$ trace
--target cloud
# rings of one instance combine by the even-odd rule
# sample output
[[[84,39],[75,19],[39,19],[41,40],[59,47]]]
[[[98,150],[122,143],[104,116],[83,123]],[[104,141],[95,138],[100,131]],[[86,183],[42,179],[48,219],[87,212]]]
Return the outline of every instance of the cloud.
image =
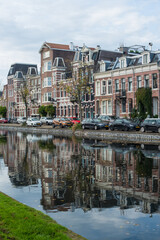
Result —
[[[22,1],[18,0],[12,1],[11,0],[5,1],[0,0],[1,7],[0,24],[0,64],[0,81],[6,78],[10,64],[17,62],[32,62],[39,64],[40,57],[38,52],[41,46],[44,41],[68,44],[72,41],[77,45],[82,45],[86,42],[86,45],[95,47],[99,43],[103,49],[115,50],[122,42],[128,45],[140,44],[145,45],[152,40],[154,48],[159,48],[160,43],[159,36],[160,32],[158,22],[159,24],[159,15],[158,11],[160,4],[158,0],[139,1],[115,0],[101,0],[97,1],[93,0],[86,1],[82,0],[77,2],[72,0],[67,1],[63,0],[56,1],[44,0],[45,1],[37,0],[28,0]]]

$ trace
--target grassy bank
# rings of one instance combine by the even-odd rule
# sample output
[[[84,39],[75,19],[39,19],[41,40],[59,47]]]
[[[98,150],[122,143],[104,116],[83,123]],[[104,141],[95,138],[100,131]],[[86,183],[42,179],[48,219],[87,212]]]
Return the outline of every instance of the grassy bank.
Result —
[[[38,240],[67,240],[71,239],[76,240],[84,240],[84,238],[72,232],[66,228],[58,224],[52,219],[48,216],[34,209],[22,204],[0,192],[0,240],[6,239],[15,240],[33,240],[31,239]]]

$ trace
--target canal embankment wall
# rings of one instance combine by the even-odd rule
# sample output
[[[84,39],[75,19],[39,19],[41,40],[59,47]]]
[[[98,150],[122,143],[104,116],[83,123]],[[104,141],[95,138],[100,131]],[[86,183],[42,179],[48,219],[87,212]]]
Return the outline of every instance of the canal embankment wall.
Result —
[[[34,134],[48,134],[53,135],[57,137],[70,137],[75,136],[80,138],[95,139],[103,141],[125,142],[136,143],[148,143],[148,144],[152,143],[156,144],[160,144],[160,134],[156,133],[151,133],[131,132],[121,132],[115,131],[115,132],[107,130],[78,130],[74,132],[70,129],[66,128],[52,128],[52,126],[32,127],[26,127],[17,125],[13,126],[3,124],[5,125],[0,125],[0,130],[9,131],[15,131]]]

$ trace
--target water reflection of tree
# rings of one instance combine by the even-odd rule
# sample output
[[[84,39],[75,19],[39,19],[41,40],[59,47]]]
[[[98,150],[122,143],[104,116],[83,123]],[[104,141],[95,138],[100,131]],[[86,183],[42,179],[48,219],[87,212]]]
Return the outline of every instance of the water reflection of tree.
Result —
[[[39,142],[38,140],[39,147],[40,149],[49,151],[50,152],[54,151],[56,148],[56,147],[53,142],[52,140],[48,140],[46,141],[40,140]]]
[[[147,177],[151,178],[152,176],[153,160],[153,159],[145,157],[145,156],[139,149],[138,152],[137,150],[135,154],[136,160],[136,170],[137,174],[141,177]]]

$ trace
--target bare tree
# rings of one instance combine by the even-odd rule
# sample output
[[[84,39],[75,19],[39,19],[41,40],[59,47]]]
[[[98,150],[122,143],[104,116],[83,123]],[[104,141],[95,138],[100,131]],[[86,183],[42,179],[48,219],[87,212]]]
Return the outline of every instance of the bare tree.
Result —
[[[21,83],[19,94],[21,96],[25,106],[26,118],[28,118],[28,108],[30,96],[29,90],[27,85],[26,82],[22,84]]]
[[[82,120],[82,103],[84,99],[85,94],[90,93],[91,89],[90,84],[89,86],[90,70],[88,66],[84,66],[84,65],[79,68],[77,73],[71,78],[66,79],[66,81],[65,82],[61,82],[61,86],[63,86],[68,94],[72,103],[74,103],[78,104],[79,108],[79,114],[81,122]]]

